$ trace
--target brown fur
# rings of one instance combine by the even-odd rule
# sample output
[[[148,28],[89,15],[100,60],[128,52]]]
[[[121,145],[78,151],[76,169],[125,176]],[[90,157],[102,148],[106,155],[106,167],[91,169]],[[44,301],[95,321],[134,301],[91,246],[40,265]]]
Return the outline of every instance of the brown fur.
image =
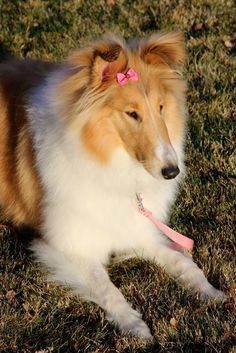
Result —
[[[159,65],[163,64],[167,65],[172,68],[176,68],[181,63],[185,60],[186,56],[185,52],[183,49],[183,37],[182,33],[178,32],[154,34],[147,39],[142,41],[140,47],[140,55],[142,59],[146,62],[150,64],[154,64]]]
[[[4,211],[5,217],[17,224],[26,224],[38,227],[40,216],[40,204],[42,192],[41,187],[35,166],[35,160],[32,140],[28,126],[26,114],[26,101],[29,93],[43,78],[47,72],[52,70],[52,64],[26,60],[22,62],[14,62],[4,63],[0,65],[0,129],[1,133],[0,144],[0,204]]]

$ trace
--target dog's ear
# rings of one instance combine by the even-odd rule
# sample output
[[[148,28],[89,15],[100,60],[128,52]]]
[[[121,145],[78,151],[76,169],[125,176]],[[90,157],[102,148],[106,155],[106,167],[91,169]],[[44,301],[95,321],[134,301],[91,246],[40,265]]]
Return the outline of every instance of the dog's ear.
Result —
[[[95,43],[91,46],[87,48],[83,49],[72,55],[69,59],[69,63],[75,68],[84,69],[90,77],[90,83],[94,86],[104,84],[111,82],[116,78],[116,74],[125,70],[127,65],[127,57],[123,43],[120,39],[114,36],[110,36],[101,41]]]
[[[169,32],[171,33],[154,34],[140,42],[139,50],[140,56],[146,63],[154,65],[165,64],[172,68],[176,68],[183,63],[186,57],[186,54],[184,46],[184,38],[182,32]]]
[[[94,60],[92,70],[92,74],[94,79],[97,83],[101,82],[104,83],[108,83],[116,78],[117,73],[125,70],[127,65],[127,57],[124,50],[120,44],[115,42],[105,42],[98,45],[94,52]]]

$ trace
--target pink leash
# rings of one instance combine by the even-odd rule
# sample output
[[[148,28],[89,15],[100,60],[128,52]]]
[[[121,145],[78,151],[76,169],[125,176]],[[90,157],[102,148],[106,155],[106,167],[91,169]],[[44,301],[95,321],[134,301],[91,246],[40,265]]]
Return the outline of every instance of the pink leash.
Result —
[[[145,208],[144,208],[140,194],[136,194],[137,198],[139,212],[143,215],[150,219],[151,222],[169,238],[174,242],[173,247],[177,244],[184,248],[188,250],[192,250],[194,243],[195,242],[191,239],[175,231],[160,221],[155,218],[152,214],[152,212]]]

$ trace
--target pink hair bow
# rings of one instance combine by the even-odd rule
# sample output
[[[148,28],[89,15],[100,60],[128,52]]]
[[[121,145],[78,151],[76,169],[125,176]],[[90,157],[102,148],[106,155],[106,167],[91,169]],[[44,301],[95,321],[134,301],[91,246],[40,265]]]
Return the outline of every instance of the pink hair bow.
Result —
[[[135,70],[134,71],[131,67],[126,73],[117,73],[117,81],[121,86],[125,84],[128,80],[129,79],[134,80],[132,81],[137,81],[138,79],[138,75]]]

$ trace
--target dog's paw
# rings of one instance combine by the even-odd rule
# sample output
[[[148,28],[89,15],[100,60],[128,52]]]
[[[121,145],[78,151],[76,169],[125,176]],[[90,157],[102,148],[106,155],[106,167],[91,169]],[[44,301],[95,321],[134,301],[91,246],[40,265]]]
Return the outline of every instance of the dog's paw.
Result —
[[[109,313],[107,314],[107,318],[110,322],[111,321],[117,325],[122,332],[138,337],[144,339],[148,339],[152,338],[152,336],[150,330],[146,324],[141,318],[141,314],[129,307],[127,311],[127,309],[125,311],[113,314]]]
[[[125,323],[121,326],[120,324],[120,329],[124,332],[140,338],[145,339],[151,339],[152,337],[150,330],[146,324],[142,319],[138,318],[129,323]]]
[[[227,299],[227,297],[222,291],[218,290],[211,285],[209,283],[204,290],[201,290],[200,294],[200,298],[204,300],[208,300],[211,299],[217,302],[222,302]]]

